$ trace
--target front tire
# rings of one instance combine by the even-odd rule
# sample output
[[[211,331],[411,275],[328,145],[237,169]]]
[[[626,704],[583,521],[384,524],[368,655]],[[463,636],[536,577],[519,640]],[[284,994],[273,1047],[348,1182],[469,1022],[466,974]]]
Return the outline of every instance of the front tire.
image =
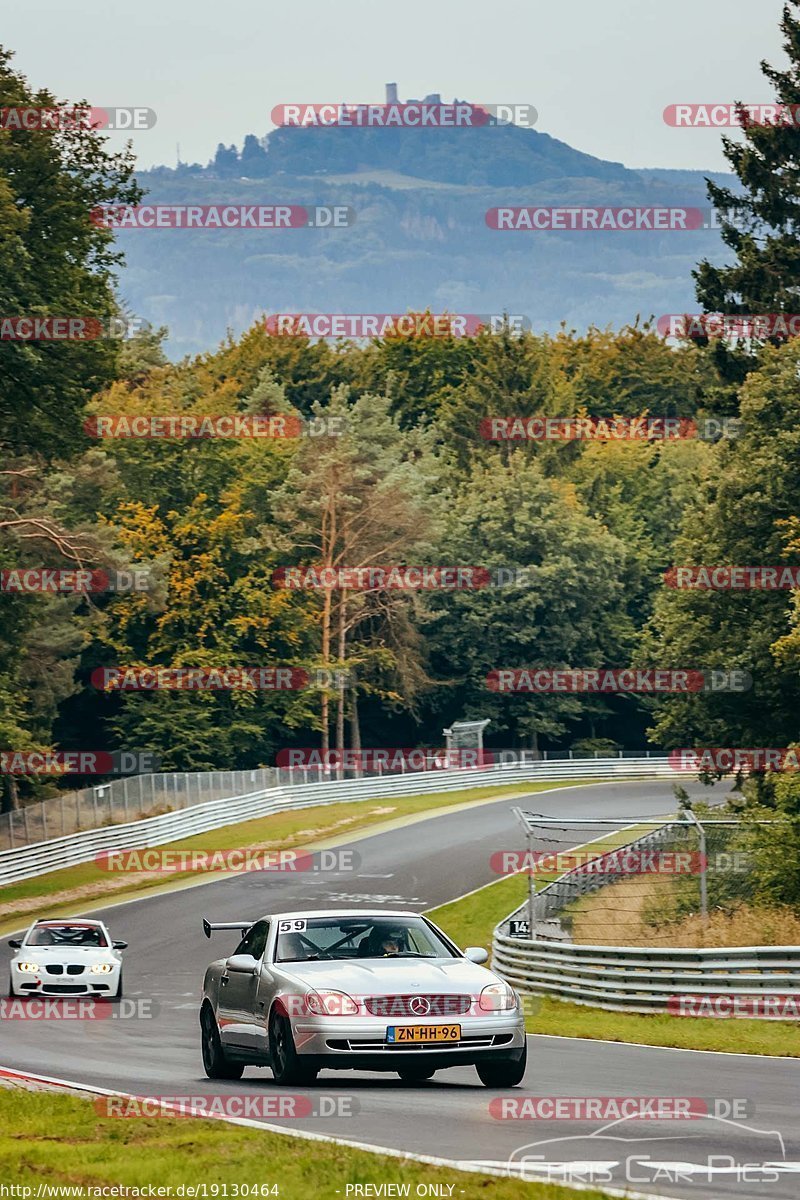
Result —
[[[305,1060],[297,1054],[289,1018],[278,1010],[273,1010],[269,1023],[269,1036],[270,1062],[275,1082],[281,1085],[299,1085],[310,1084],[315,1080],[319,1069],[314,1062]]]
[[[210,1007],[206,1006],[202,1009],[200,1018],[201,1030],[201,1042],[203,1065],[207,1077],[211,1079],[218,1079],[237,1080],[241,1078],[244,1068],[244,1064],[228,1060],[223,1049],[216,1022]]]
[[[481,1081],[485,1086],[493,1088],[507,1088],[517,1086],[524,1079],[527,1061],[527,1040],[521,1057],[518,1061],[504,1060],[497,1062],[487,1061],[476,1064],[476,1070]]]

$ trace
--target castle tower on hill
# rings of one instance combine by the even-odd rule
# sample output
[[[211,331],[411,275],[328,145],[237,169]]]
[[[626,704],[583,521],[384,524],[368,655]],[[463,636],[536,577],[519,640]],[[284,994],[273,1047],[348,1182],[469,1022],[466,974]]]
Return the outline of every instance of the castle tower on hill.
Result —
[[[398,84],[393,82],[385,85],[387,105],[400,103],[398,96]],[[404,103],[420,103],[438,105],[442,104],[441,94],[437,93],[433,93],[425,96],[422,101],[410,99]]]

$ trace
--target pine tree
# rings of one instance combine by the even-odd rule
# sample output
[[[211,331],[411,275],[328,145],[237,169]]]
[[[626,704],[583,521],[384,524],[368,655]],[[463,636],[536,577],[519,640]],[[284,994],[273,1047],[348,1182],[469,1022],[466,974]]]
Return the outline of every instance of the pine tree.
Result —
[[[736,253],[736,263],[719,268],[704,259],[694,273],[698,299],[707,311],[727,314],[797,312],[800,298],[800,20],[795,10],[800,10],[800,0],[786,0],[781,23],[790,68],[781,72],[762,60],[762,72],[775,89],[778,103],[785,106],[786,117],[773,123],[757,124],[748,119],[744,105],[737,106],[745,138],[741,143],[723,137],[724,153],[745,190],[736,192],[707,180],[709,198],[721,216],[722,241]]]

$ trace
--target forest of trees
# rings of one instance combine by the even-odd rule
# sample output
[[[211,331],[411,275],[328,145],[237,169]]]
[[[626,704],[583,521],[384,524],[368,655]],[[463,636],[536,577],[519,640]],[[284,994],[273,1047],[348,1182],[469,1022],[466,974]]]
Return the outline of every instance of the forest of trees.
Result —
[[[159,756],[166,771],[270,765],[284,746],[439,746],[442,728],[458,718],[489,717],[488,745],[560,749],[790,745],[797,737],[800,690],[800,611],[796,592],[683,590],[664,585],[671,566],[800,564],[800,343],[693,341],[673,346],[633,314],[630,327],[546,335],[484,332],[472,338],[389,337],[363,345],[271,336],[262,322],[211,352],[172,365],[162,353],[163,329],[120,341],[0,343],[0,571],[32,566],[146,570],[149,588],[121,594],[0,594],[0,748],[147,749]],[[6,132],[0,139],[0,309],[6,313],[80,313],[106,319],[116,312],[115,273],[120,268],[111,233],[84,219],[97,203],[134,203],[138,194],[130,155],[111,155],[95,132],[81,130],[40,137]],[[800,178],[797,129],[753,128],[727,152],[744,186],[752,185],[749,234],[738,221],[723,232],[736,266],[699,265],[697,289],[707,311],[796,312]],[[626,667],[743,669],[753,677],[750,691],[668,697],[498,694],[487,687],[486,672],[498,667]],[[662,441],[514,442],[481,437],[483,417],[584,415],[741,421],[739,435]],[[522,571],[518,582],[470,591],[292,591],[274,585],[273,572],[287,566],[389,566],[398,564],[468,565]],[[90,418],[118,415],[281,414],[341,418],[346,433],[278,439],[95,438]],[[93,684],[99,667],[268,667],[328,669],[331,681],[295,691],[104,691]],[[800,102],[800,32],[788,9],[783,24],[794,66],[770,77],[782,99]],[[53,97],[31,94],[4,52],[0,58],[1,103],[53,103]],[[4,805],[41,793],[47,782],[5,779]],[[725,208],[748,201],[716,195]]]

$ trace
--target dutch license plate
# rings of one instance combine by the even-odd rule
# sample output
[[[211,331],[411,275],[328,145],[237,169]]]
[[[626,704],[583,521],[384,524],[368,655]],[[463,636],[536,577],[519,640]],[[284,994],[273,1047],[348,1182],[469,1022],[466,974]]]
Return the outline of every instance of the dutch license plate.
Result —
[[[460,1024],[442,1025],[391,1026],[387,1028],[386,1040],[391,1043],[448,1042],[460,1041],[461,1035],[461,1028]]]

